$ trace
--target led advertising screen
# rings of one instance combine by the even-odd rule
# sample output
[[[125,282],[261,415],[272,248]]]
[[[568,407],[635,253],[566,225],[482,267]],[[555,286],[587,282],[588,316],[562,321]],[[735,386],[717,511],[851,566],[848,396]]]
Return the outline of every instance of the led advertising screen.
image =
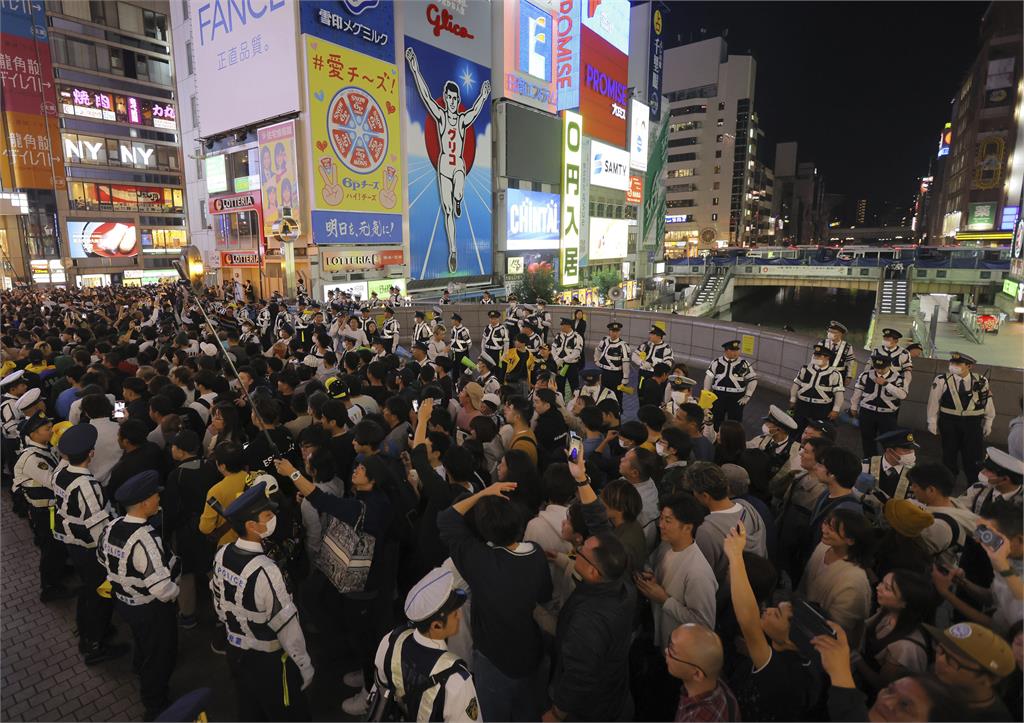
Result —
[[[646,105],[632,98],[630,106],[630,128],[629,143],[630,167],[640,171],[646,171],[648,163],[648,145],[650,110]]]
[[[582,35],[581,100],[580,111],[586,119],[588,136],[622,148],[626,147],[628,93],[628,56],[589,28],[584,27]]]
[[[951,123],[946,122],[943,130],[940,135],[940,144],[937,158],[938,157],[948,156],[950,150],[952,135],[952,130]]]
[[[628,55],[629,49],[630,5],[629,0],[587,0],[583,10],[583,23],[586,28],[608,41],[612,46],[620,52]]]
[[[630,156],[627,151],[596,141],[591,141],[590,171],[590,185],[622,191],[627,191],[629,187],[629,162]]]
[[[560,199],[557,194],[538,192],[509,188],[506,197],[506,248],[510,251],[537,250],[551,250],[559,248]]]
[[[507,116],[504,124],[505,140],[505,175],[510,178],[533,180],[558,186],[560,182],[561,166],[561,118],[544,113],[512,103],[505,103],[501,109]]]
[[[68,238],[72,258],[127,258],[137,256],[141,248],[134,223],[122,221],[68,221]]]
[[[557,110],[572,109],[579,107],[580,97],[580,46],[582,27],[582,7],[587,4],[587,0],[560,0],[556,20],[555,78],[556,76]]]
[[[611,219],[595,217],[589,217],[589,259],[593,261],[597,260],[618,259],[626,256],[628,251],[628,237],[629,219]]]
[[[558,2],[554,0],[507,0],[503,5],[504,20],[503,55],[503,71],[501,95],[533,107],[553,113],[558,109],[555,85],[555,25],[558,14]]]
[[[582,189],[581,181],[583,158],[583,116],[571,111],[563,111],[561,192],[562,198],[560,237],[560,278],[563,286],[573,286],[579,283],[580,226],[583,218]]]

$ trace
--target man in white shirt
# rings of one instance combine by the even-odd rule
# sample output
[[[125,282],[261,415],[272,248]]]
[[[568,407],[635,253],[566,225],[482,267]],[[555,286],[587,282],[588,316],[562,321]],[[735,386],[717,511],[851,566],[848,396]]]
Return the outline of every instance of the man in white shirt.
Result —
[[[649,450],[637,447],[633,447],[621,459],[619,465],[619,471],[623,478],[635,487],[640,494],[643,503],[641,512],[637,519],[643,529],[649,552],[654,549],[657,538],[656,522],[659,515],[657,486],[652,478],[654,472],[657,467],[657,455]]]
[[[95,479],[105,488],[113,468],[122,457],[122,450],[118,442],[119,424],[111,419],[113,408],[107,396],[91,394],[82,398],[82,420],[88,422],[97,429],[98,435],[93,459],[89,467]]]

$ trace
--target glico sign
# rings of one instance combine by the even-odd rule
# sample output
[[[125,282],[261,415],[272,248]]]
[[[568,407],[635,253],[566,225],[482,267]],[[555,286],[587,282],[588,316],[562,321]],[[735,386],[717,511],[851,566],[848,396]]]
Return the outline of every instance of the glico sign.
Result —
[[[570,111],[563,111],[561,191],[562,195],[562,207],[560,231],[560,267],[561,285],[566,286],[576,286],[579,282],[579,264],[580,226],[582,219],[581,186],[581,175],[583,140],[583,118],[580,114]]]
[[[582,75],[580,109],[583,116],[587,118],[587,132],[589,136],[621,148],[626,146],[628,91],[628,57],[609,42],[587,27],[582,28]]]

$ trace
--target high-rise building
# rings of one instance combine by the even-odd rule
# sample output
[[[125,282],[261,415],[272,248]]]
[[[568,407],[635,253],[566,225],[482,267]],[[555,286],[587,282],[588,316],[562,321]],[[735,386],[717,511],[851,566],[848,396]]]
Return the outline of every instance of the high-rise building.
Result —
[[[868,204],[867,199],[858,199],[856,203],[855,221],[858,226],[865,226],[867,219],[867,206]]]
[[[798,144],[794,142],[783,142],[776,145],[775,166],[775,190],[773,200],[773,215],[777,220],[776,242],[787,244],[812,244],[821,241],[828,224],[827,213],[824,201],[824,180],[813,162],[800,162],[798,156]]]
[[[82,2],[78,0],[55,0],[44,3],[3,3],[1,11],[4,53],[18,79],[4,73],[4,157],[1,166],[4,191],[24,198],[26,213],[4,217],[6,263],[13,280],[50,284],[103,285],[113,283],[136,285],[177,277],[170,263],[187,241],[184,210],[184,190],[167,0],[134,0],[130,2]]]
[[[663,92],[669,102],[666,213],[671,222],[666,227],[665,257],[692,255],[699,251],[729,245],[749,245],[753,231],[754,202],[751,194],[758,136],[754,111],[756,62],[750,55],[730,55],[724,38],[713,38],[669,49],[665,53]]]
[[[939,198],[941,220],[941,243],[1009,243],[1017,220],[1020,216],[1021,194],[1024,183],[1024,136],[1020,123],[1024,98],[1022,91],[1022,39],[1022,8],[1020,3],[990,3],[981,23],[981,48],[953,99],[949,153]]]

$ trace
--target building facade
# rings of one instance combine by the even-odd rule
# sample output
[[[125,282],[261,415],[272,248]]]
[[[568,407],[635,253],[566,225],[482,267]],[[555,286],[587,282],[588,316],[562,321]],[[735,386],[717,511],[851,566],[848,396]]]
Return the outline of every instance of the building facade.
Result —
[[[773,215],[777,220],[776,243],[798,245],[819,243],[828,224],[825,206],[824,180],[813,162],[800,162],[798,156],[798,145],[795,141],[776,144],[775,167],[775,182],[773,202]]]

